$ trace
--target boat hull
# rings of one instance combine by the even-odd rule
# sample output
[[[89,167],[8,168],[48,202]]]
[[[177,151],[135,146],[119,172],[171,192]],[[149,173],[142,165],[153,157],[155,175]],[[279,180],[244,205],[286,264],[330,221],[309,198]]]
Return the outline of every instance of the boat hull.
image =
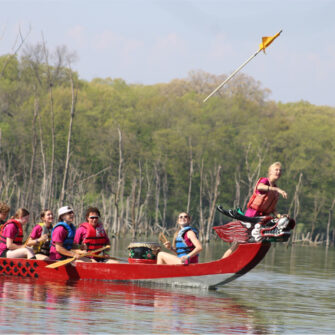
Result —
[[[241,244],[233,254],[226,258],[215,261],[204,263],[184,265],[131,264],[127,263],[105,264],[107,263],[89,263],[79,262],[70,264],[56,268],[45,268],[51,261],[0,258],[0,275],[7,275],[36,278],[50,280],[100,280],[133,281],[158,282],[162,284],[205,287],[212,288],[225,284],[235,279],[248,272],[262,260],[269,249],[271,244],[267,242],[259,243]]]

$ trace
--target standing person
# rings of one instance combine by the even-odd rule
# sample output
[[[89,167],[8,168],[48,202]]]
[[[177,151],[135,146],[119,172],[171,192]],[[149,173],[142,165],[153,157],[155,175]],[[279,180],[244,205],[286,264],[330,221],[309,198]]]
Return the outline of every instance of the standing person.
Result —
[[[73,246],[76,229],[73,224],[74,218],[74,214],[73,209],[69,206],[64,206],[58,209],[58,218],[59,222],[55,226],[52,231],[51,238],[51,243],[49,259],[54,260],[61,260],[72,257],[79,258],[83,251],[79,250],[73,250]]]
[[[10,208],[6,203],[0,202],[0,229],[2,225],[6,222],[10,209]]]
[[[287,193],[283,190],[278,187],[276,183],[281,176],[281,170],[282,166],[280,162],[275,162],[269,166],[268,171],[268,177],[266,178],[264,177],[259,179],[255,186],[253,193],[249,200],[245,214],[246,217],[266,216],[272,214],[277,215],[276,210],[276,206],[280,195],[285,199],[287,199]],[[233,242],[231,246],[224,254],[222,258],[229,256],[232,252],[236,250],[239,243]]]
[[[110,244],[110,241],[106,232],[101,222],[99,222],[100,212],[98,208],[94,207],[89,207],[87,210],[85,215],[86,221],[82,223],[76,231],[74,242],[76,244],[82,244],[86,246],[87,251],[93,251],[100,248]],[[118,263],[117,261],[109,259],[106,263]],[[98,257],[95,260],[99,261]]]
[[[28,247],[22,247],[23,233],[22,225],[26,225],[29,220],[29,211],[23,208],[19,208],[13,216],[1,227],[0,236],[0,257],[15,258],[22,258],[35,259],[34,253],[32,249]]]
[[[35,254],[36,258],[42,260],[48,260],[49,258],[50,249],[51,233],[53,228],[52,224],[54,218],[52,210],[47,209],[41,212],[40,217],[42,222],[38,223],[33,229],[30,235],[29,240],[27,243],[27,246],[32,246]]]
[[[277,182],[281,176],[281,162],[274,162],[268,169],[268,178],[260,178],[256,184],[254,191],[247,205],[247,209],[245,213],[245,216],[253,217],[274,214],[276,215],[276,206],[280,195],[285,199],[287,199],[287,193],[276,185],[276,181]]]
[[[175,255],[165,252],[159,252],[157,256],[157,264],[179,264],[198,263],[198,255],[202,250],[202,246],[198,238],[198,233],[196,229],[190,226],[190,217],[187,213],[183,212],[179,214],[177,222],[179,229],[174,235],[172,246],[170,242],[168,241],[163,244],[168,249],[169,249],[175,253]]]

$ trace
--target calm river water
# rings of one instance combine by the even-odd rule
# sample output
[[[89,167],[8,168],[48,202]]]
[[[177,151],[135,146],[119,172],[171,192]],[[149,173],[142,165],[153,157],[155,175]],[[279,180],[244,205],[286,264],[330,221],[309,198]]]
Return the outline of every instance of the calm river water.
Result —
[[[335,327],[334,315],[335,311],[335,248],[327,250],[321,247],[304,247],[300,246],[288,247],[278,244],[272,247],[261,264],[244,276],[216,291],[162,287],[106,282],[84,282],[72,283],[42,282],[13,277],[0,277],[0,334],[68,334],[99,334],[103,333],[128,334],[234,334],[333,334]],[[211,243],[209,250],[204,251],[203,259],[222,256],[222,242]],[[114,254],[125,258],[126,253],[115,253]]]

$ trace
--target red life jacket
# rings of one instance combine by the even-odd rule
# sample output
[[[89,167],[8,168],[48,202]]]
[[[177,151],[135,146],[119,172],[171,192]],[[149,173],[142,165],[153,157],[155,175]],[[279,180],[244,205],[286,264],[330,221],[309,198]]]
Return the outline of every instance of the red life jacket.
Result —
[[[16,228],[17,228],[17,232],[13,241],[13,243],[18,244],[22,244],[23,236],[23,231],[22,226],[20,222],[14,219],[10,219],[1,227],[0,236],[0,243],[2,243],[6,244],[6,237],[3,236],[3,232],[5,228],[8,224],[15,224]]]
[[[81,226],[85,227],[86,229],[86,235],[83,241],[83,243],[87,245],[87,249],[88,251],[92,251],[100,248],[106,245],[108,245],[107,244],[109,240],[107,235],[104,229],[102,224],[100,223],[94,228],[92,225],[87,222],[81,224]]]
[[[254,189],[254,191],[247,205],[247,208],[250,208],[255,210],[260,213],[258,214],[261,215],[267,215],[273,213],[275,210],[277,202],[278,202],[279,196],[278,192],[274,191],[267,191],[266,193],[260,194],[262,193],[257,193],[257,187],[260,182],[261,178],[260,178],[257,183]]]

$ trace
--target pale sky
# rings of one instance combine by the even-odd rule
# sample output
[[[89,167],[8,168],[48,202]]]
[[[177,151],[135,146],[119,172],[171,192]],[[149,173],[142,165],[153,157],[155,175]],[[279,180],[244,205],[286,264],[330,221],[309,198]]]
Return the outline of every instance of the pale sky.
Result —
[[[244,0],[75,0],[0,0],[0,55],[11,52],[20,26],[23,36],[32,28],[26,43],[33,44],[42,41],[42,33],[51,52],[57,46],[66,45],[70,51],[75,51],[79,57],[73,67],[79,74],[82,79],[90,80],[96,77],[122,78],[129,84],[135,83],[152,84],[171,81],[176,78],[186,78],[191,70],[201,70],[217,75],[224,74],[228,75],[257,51],[262,36],[271,36],[282,29],[283,33],[267,50],[267,55],[260,54],[241,71],[261,82],[263,88],[269,88],[272,92],[269,98],[276,101],[287,102],[308,101],[313,104],[335,106],[335,0]]]

